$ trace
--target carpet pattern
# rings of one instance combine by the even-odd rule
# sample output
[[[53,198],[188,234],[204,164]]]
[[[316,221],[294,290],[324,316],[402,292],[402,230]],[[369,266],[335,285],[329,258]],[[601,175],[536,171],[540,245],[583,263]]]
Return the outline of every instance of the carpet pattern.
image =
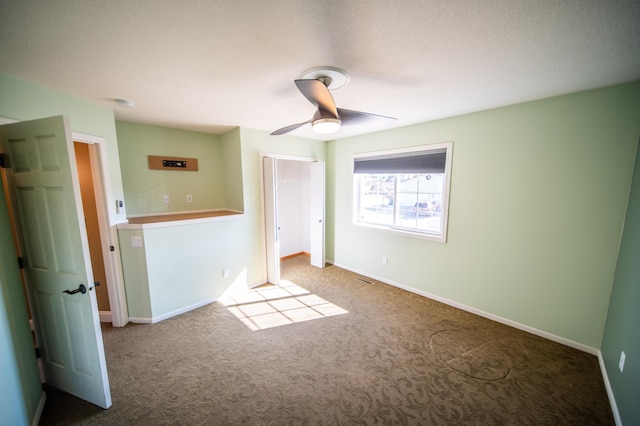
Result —
[[[235,312],[219,302],[152,325],[130,324],[123,328],[102,327],[114,406],[105,411],[51,388],[40,424],[143,425],[307,425],[407,424],[412,425],[610,425],[614,422],[596,357],[382,283],[376,282],[333,266],[320,270],[309,266],[307,257],[298,257],[282,262],[282,277],[347,312],[253,331]]]

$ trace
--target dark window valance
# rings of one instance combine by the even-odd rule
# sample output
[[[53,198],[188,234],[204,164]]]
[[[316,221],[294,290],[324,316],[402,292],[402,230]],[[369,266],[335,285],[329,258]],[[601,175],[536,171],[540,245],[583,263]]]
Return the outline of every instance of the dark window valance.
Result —
[[[354,173],[390,174],[405,173],[444,173],[446,161],[446,148],[426,151],[419,151],[354,158]]]

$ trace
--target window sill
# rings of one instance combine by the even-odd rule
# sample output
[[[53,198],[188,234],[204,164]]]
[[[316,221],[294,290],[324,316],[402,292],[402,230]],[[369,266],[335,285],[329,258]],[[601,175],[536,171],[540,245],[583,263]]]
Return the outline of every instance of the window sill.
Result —
[[[424,233],[414,232],[400,228],[396,228],[366,223],[358,222],[353,222],[355,226],[383,232],[393,234],[400,236],[413,238],[425,240],[442,243],[446,243],[446,236]]]

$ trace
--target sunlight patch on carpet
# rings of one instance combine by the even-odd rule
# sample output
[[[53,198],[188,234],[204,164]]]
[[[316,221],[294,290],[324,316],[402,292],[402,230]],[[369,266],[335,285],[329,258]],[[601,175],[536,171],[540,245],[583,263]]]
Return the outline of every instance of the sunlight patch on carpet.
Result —
[[[282,280],[279,286],[268,284],[252,289],[247,289],[224,295],[219,300],[228,310],[249,328],[254,331],[349,313],[346,310],[314,294],[290,281]]]

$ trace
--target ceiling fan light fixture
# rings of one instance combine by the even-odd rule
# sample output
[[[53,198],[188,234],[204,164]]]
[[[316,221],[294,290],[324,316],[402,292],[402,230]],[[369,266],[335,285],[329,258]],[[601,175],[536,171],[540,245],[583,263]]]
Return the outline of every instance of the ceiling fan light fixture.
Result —
[[[312,128],[316,133],[321,134],[329,134],[337,132],[340,128],[341,122],[339,119],[333,118],[320,118],[312,121]]]
[[[395,121],[396,118],[363,112],[337,108],[330,90],[340,87],[347,83],[349,79],[347,74],[342,70],[330,67],[319,67],[305,71],[299,79],[294,80],[295,85],[301,93],[310,103],[316,107],[316,111],[310,120],[301,123],[293,124],[276,130],[270,135],[282,135],[293,131],[306,124],[310,124],[314,132],[323,135],[334,133],[338,131],[342,124],[349,125],[359,124],[367,122],[388,121]]]

